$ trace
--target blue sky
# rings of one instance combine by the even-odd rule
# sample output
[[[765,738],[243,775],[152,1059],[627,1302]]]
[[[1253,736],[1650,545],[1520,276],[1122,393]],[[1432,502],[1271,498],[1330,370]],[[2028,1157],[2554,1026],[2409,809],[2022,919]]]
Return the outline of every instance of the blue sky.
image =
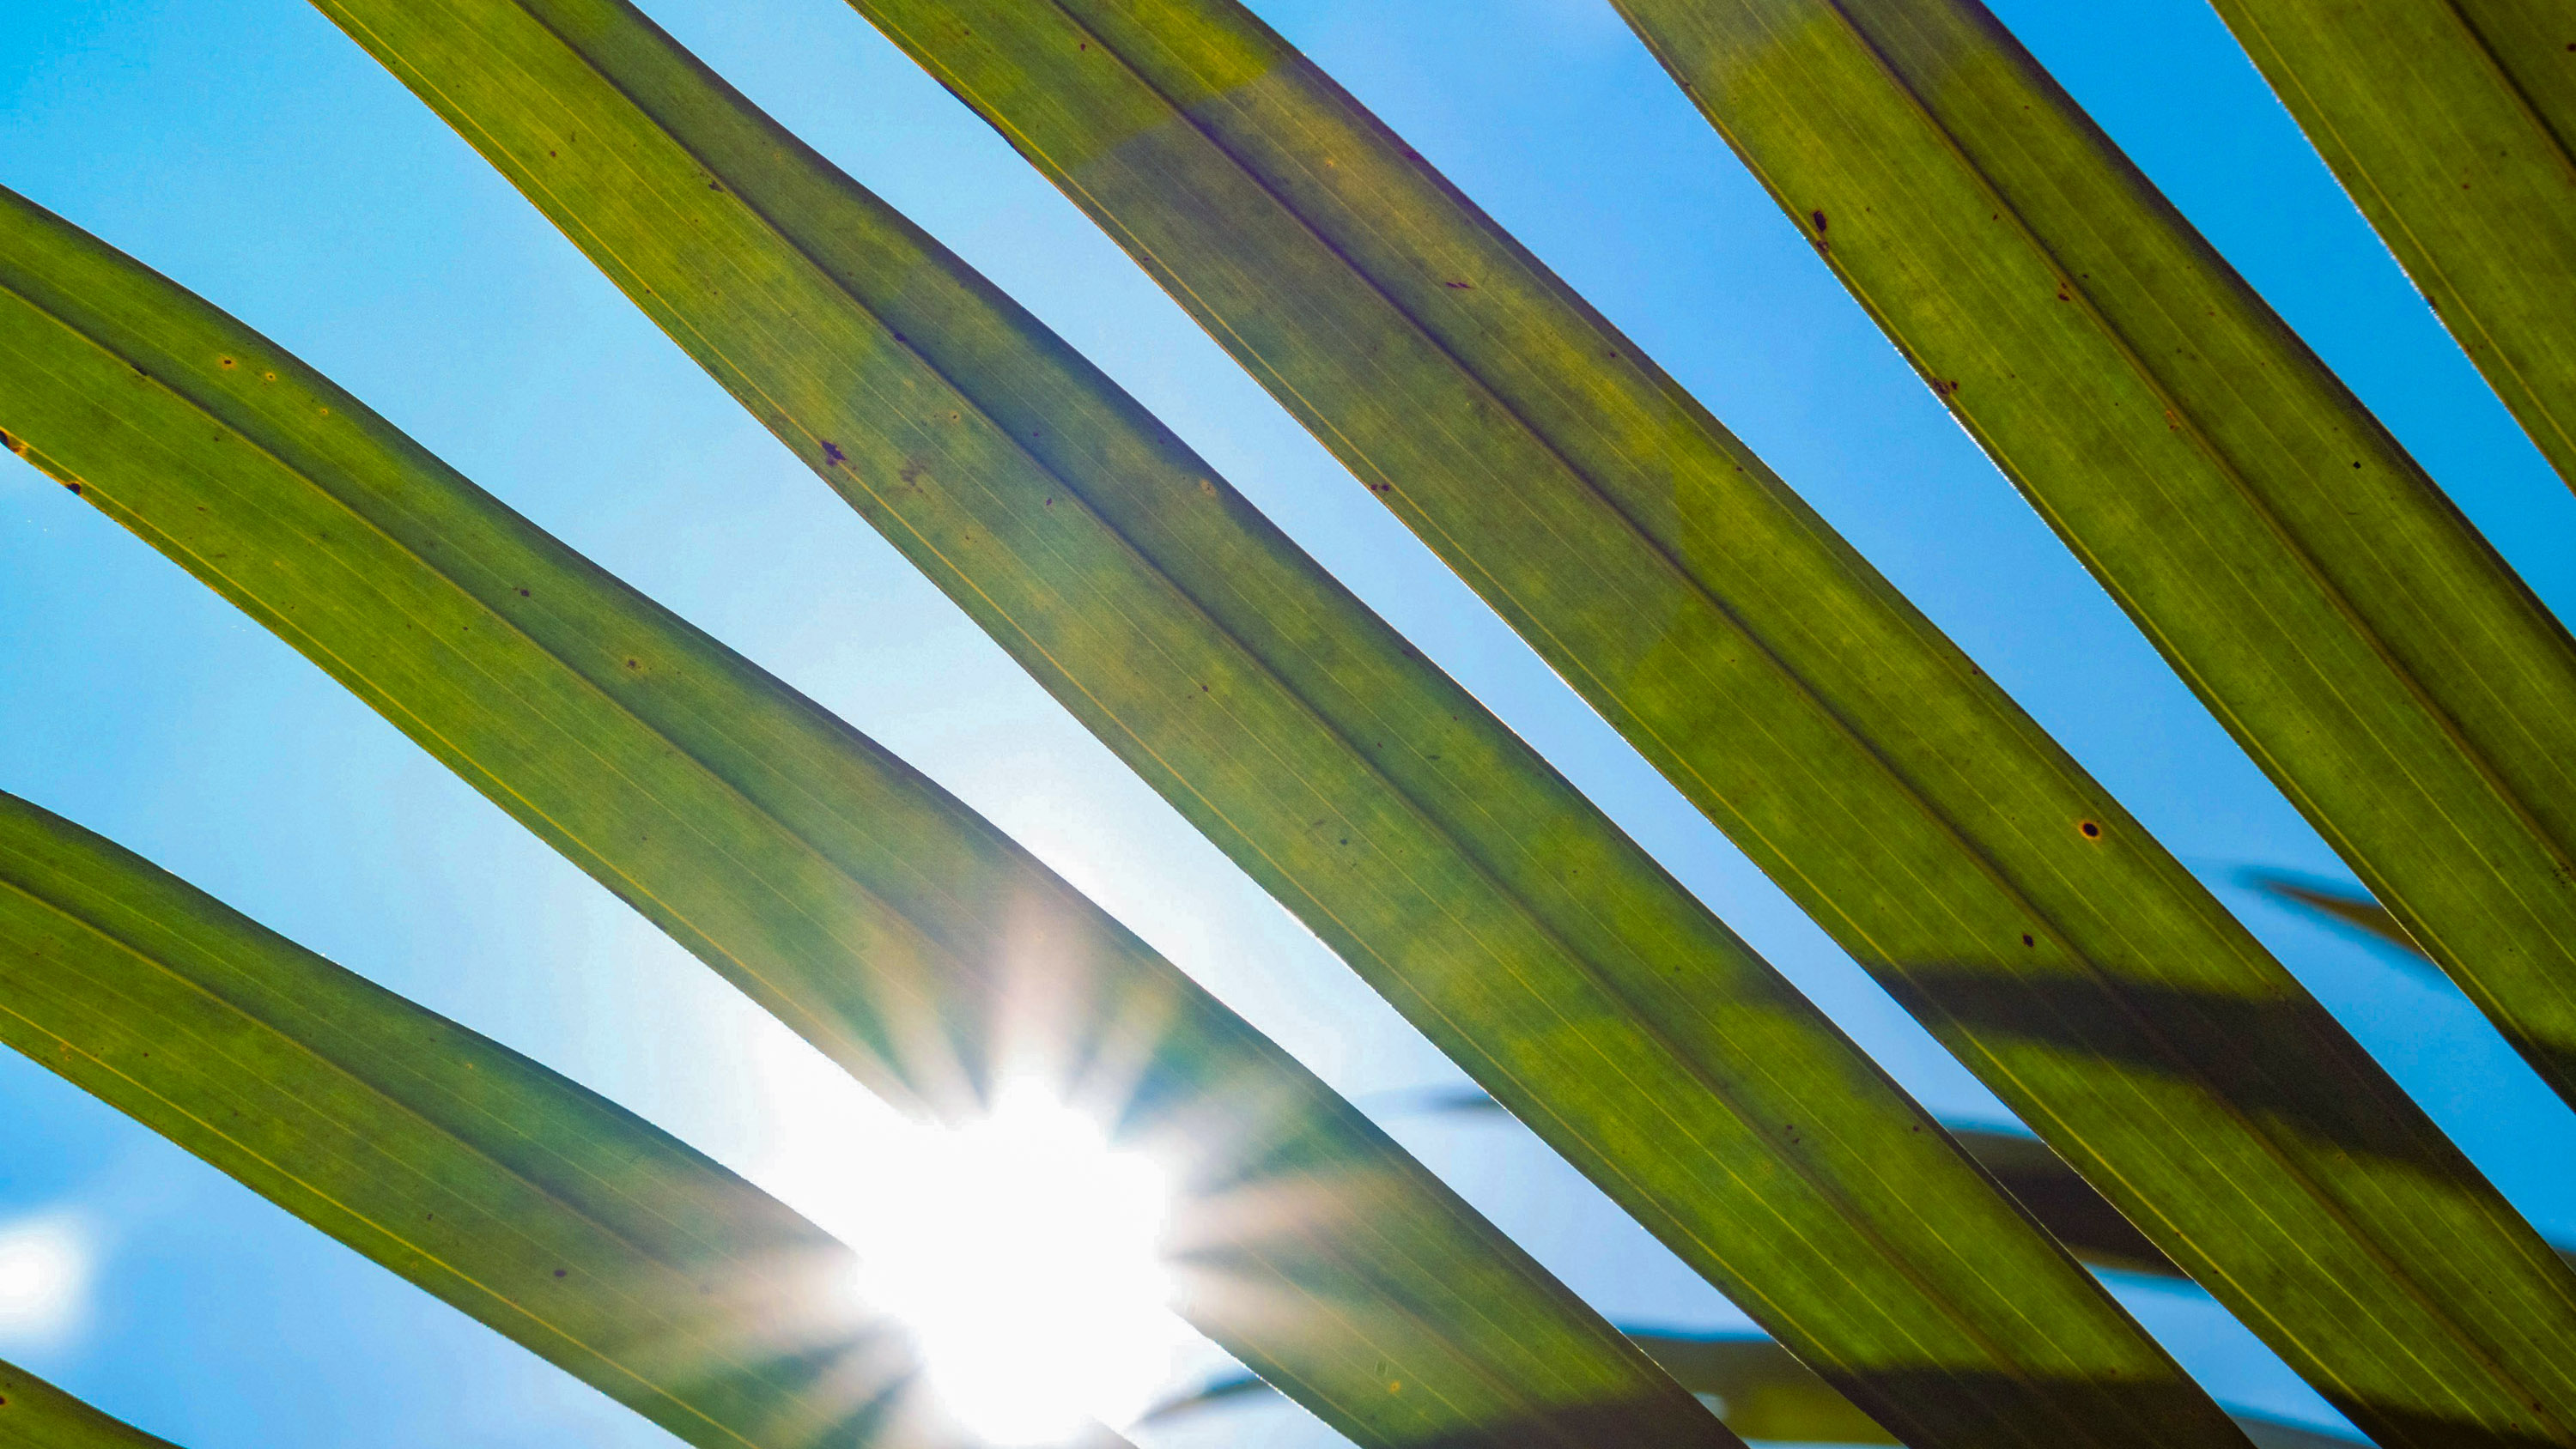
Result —
[[[1458,1080],[1453,1069],[1120,765],[653,329],[475,155],[313,10],[293,0],[14,0],[0,14],[0,180],[167,273],[303,355],[513,506],[876,736],[990,816],[1345,1091],[1357,1096]],[[1600,0],[1257,0],[1256,6],[1698,393],[2229,901],[2547,1234],[2576,1240],[2576,1124],[2466,1006],[2366,945],[2267,908],[2228,879],[2245,864],[2343,872],[1952,422]],[[111,835],[299,941],[588,1083],[759,1178],[791,1171],[778,1101],[804,1074],[781,1031],[291,652],[132,537],[14,461],[0,461],[0,786]],[[836,0],[649,0],[650,12],[752,97],[999,282],[1157,412],[1301,542],[1524,734],[1939,1112],[2002,1122],[1998,1108],[1037,175]],[[23,1059],[0,1056],[0,1252],[38,1232],[79,1245],[77,1310],[50,1324],[0,1317],[0,1353],[190,1446],[667,1444],[660,1431],[305,1227]],[[2009,0],[1998,13],[2395,431],[2563,617],[2576,617],[2576,508],[2434,321],[2201,0]],[[1392,1119],[1399,1135],[1574,1286],[1620,1319],[1721,1327],[1735,1312],[1512,1126]],[[2282,1413],[2323,1414],[2320,1404],[2197,1294],[2121,1283],[2130,1305],[2225,1397]],[[1323,1444],[1332,1437],[1284,1409],[1210,1424],[1238,1443]]]

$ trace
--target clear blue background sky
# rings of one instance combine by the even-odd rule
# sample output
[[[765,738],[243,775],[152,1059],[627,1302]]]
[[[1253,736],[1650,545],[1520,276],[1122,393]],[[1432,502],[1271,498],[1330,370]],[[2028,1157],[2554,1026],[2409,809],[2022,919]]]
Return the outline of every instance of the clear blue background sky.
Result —
[[[15,0],[0,9],[0,178],[276,337],[523,512],[878,737],[989,815],[1350,1094],[1458,1081],[1448,1065],[1113,759],[652,328],[460,141],[315,12],[293,0]],[[2576,1124],[2463,1003],[2366,945],[2262,905],[2229,880],[2245,864],[2343,872],[1955,426],[1600,0],[1255,0],[1257,5],[1739,431],[2233,904],[2547,1234],[2576,1240]],[[774,1026],[309,666],[138,541],[15,461],[0,461],[0,785],[107,833],[304,943],[589,1083],[756,1176],[776,1170]],[[2004,1114],[1051,189],[837,0],[650,0],[650,12],[760,103],[993,277],[1154,409],[1307,547],[1526,735],[1939,1112],[2000,1123]],[[0,1056],[0,1236],[31,1220],[73,1224],[96,1266],[75,1322],[0,1338],[0,1352],[187,1446],[651,1445],[662,1432],[274,1209],[25,1060]],[[2455,350],[2201,0],[2007,0],[2002,17],[2430,468],[2564,618],[2576,610],[2576,507]],[[1513,1126],[1393,1119],[1400,1135],[1593,1302],[1623,1320],[1720,1327],[1741,1318]],[[2327,1417],[2323,1406],[2198,1294],[2121,1282],[2123,1297],[2224,1397],[2274,1411]],[[1331,1438],[1290,1410],[1212,1420],[1193,1440],[1305,1445]]]

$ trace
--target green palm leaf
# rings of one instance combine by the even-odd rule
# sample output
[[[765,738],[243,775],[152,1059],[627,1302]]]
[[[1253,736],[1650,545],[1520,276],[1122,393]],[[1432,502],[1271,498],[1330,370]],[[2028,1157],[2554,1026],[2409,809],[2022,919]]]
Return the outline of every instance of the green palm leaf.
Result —
[[[1213,1337],[1354,1438],[1385,1445],[1725,1444],[1724,1430],[1579,1302],[1321,1083],[979,817],[813,704],[540,532],[269,341],[40,209],[0,192],[0,417],[13,445],[306,654],[459,774],[844,1066],[901,1103],[954,1119],[1004,1077],[1034,1075],[1101,1111],[1122,1141],[1160,1156],[1176,1181],[1170,1237],[1185,1277],[1180,1308]]]
[[[2337,6],[2329,0],[2214,0],[2214,6],[2442,320],[2564,480],[2576,487],[2576,328],[2567,315],[2576,291],[2576,152],[2576,70],[2567,59],[2576,34],[2563,7],[2506,0],[2388,0],[2365,7]]]
[[[1974,0],[1712,5],[1641,0],[1625,13],[1958,416],[2290,799],[2558,1092],[2576,1101],[2576,644],[2409,456]],[[1831,96],[1833,123],[1819,126],[1813,108]]]
[[[1894,1444],[1899,1442],[1774,1341],[1751,1336],[1682,1334],[1632,1328],[1630,1337],[1687,1388],[1704,1398],[1735,1432],[1750,1440],[1837,1444]],[[2240,1413],[2233,1420],[2255,1449],[2353,1449],[2357,1441],[2261,1415]],[[1268,1395],[1268,1388],[1254,1377],[1227,1377],[1157,1406],[1145,1418],[1162,1423],[1219,1404]]]
[[[946,252],[771,123],[632,10],[603,0],[327,0],[323,8],[482,151],[669,333],[1027,666],[1059,699],[1447,1051],[1677,1251],[1885,1420],[1926,1443],[2107,1444],[2229,1438],[2225,1420],[2107,1297],[2006,1202],[1847,1040],[1474,700],[1432,668],[1113,386]]]
[[[1089,213],[1659,768],[2129,1218],[2384,1443],[2576,1442],[2576,1279],[2309,995],[2127,814],[1733,437],[1338,87],[1232,0],[855,0],[859,7]],[[2402,513],[2437,556],[2381,559],[2367,580],[2379,614],[2472,621],[2429,668],[2479,698],[2474,721],[2532,782],[2533,820],[2576,812],[2576,688],[2559,631],[2357,409],[2290,420],[2339,441],[2336,496],[2372,514],[2330,526],[2384,530]],[[1825,139],[1775,151],[1869,167],[1869,177],[1797,204],[1839,265],[1846,237],[1952,237],[1946,213],[1875,214],[1959,175],[1958,157],[1906,132],[1909,103],[1856,36],[1854,16],[1944,14],[1936,4],[1677,0],[1629,8],[1708,42],[1671,61],[1709,104],[1713,87]],[[2402,787],[2511,835],[2401,830],[2463,900],[2490,864],[2530,886],[2487,940],[2522,943],[2481,969],[2557,994],[2531,944],[2576,904],[2548,846],[2408,694],[2369,768],[2327,752],[2337,784],[2378,799]],[[2136,420],[2157,463],[2097,495],[2103,515],[2151,544],[2215,549],[2158,586],[2176,597],[2252,585],[2226,550],[2275,548],[2282,536],[2232,492],[2195,515],[2164,489],[2199,436],[2163,406],[2086,400],[2025,412],[2086,442]],[[2019,313],[1958,324],[1956,345],[1931,352],[1953,405],[2024,397],[1999,351],[2094,315],[2049,267]],[[1980,233],[1876,306],[1937,302],[2003,266],[2030,268],[2003,207],[1976,209]],[[2343,658],[2351,620],[2300,615],[2285,639],[2326,641],[2255,705],[2268,727],[2307,685],[2389,675],[2387,658]],[[2264,405],[2313,367],[2275,323],[2246,334],[2269,350],[2223,379],[2246,405]],[[1991,36],[1896,27],[1883,44],[1930,48],[1982,85],[1994,78]],[[2186,609],[2197,626],[2224,630],[2261,607],[2227,599]],[[2413,569],[2460,593],[2461,607],[2401,589]],[[2201,346],[2195,304],[2155,355]],[[2102,160],[2083,183],[2118,193],[2133,175]],[[2098,238],[2158,234],[2130,208]],[[2194,275],[2217,264],[2196,250],[2174,262]],[[2300,717],[2301,741],[2342,722]]]
[[[1712,4],[1625,0],[1622,11],[1966,425],[2364,882],[2562,1096],[2576,1096],[2576,644],[2390,437],[1974,0]],[[2443,1291],[2478,1352],[2449,1358],[2441,1394],[2390,1393],[2410,1410],[2576,1443],[2576,1394],[2564,1324],[2576,1287],[2547,1287],[2554,1348],[2483,1327],[2474,1278]],[[2289,1326],[2247,1321],[2384,1442],[2419,1432],[2358,1403],[2426,1376],[2415,1340],[2392,1312],[2378,1343],[2339,1363]]]
[[[30,1449],[172,1449],[168,1442],[122,1422],[16,1366],[0,1361],[0,1443]]]
[[[658,1129],[536,1064],[286,941],[113,844],[16,798],[0,794],[0,1039],[324,1231],[696,1445],[798,1448],[825,1442],[962,1443],[904,1400],[913,1362],[905,1339],[846,1297],[856,1260],[822,1231]],[[84,1411],[34,1385],[25,1398],[32,1420],[74,1425]]]

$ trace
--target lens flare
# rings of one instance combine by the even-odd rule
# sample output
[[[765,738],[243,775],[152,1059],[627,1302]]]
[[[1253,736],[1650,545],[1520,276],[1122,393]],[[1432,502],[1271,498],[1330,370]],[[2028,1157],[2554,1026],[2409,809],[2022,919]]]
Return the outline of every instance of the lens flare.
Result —
[[[800,1043],[763,1054],[776,1134],[763,1184],[856,1250],[863,1266],[855,1292],[865,1305],[902,1320],[920,1348],[927,1380],[945,1410],[970,1431],[999,1445],[1036,1446],[1069,1442],[1094,1422],[1131,1423],[1172,1379],[1179,1356],[1200,1341],[1167,1307],[1174,1287],[1161,1250],[1171,1188],[1163,1169],[1141,1153],[1114,1148],[1096,1119],[1067,1104],[1040,1079],[1009,1080],[994,1092],[987,1115],[956,1127],[929,1127],[901,1121]]]
[[[921,1341],[931,1382],[967,1426],[998,1443],[1032,1445],[1067,1440],[1091,1418],[1119,1425],[1135,1417],[1167,1376],[1187,1335],[1166,1307],[1172,1286],[1159,1249],[1169,1193],[1163,1172],[1140,1155],[1112,1150],[1096,1123],[1033,1082],[1005,1086],[986,1119],[961,1128],[918,1133],[886,1236],[863,1250],[868,1296],[904,1318]]]

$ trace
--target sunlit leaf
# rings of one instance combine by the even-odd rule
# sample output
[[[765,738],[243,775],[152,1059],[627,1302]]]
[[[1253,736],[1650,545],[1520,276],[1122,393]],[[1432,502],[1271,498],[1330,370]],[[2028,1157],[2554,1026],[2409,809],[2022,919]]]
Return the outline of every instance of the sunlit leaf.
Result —
[[[856,0],[857,6],[1089,213],[1688,797],[2131,1220],[2386,1444],[2576,1438],[2576,1280],[2391,1080],[2184,868],[1740,443],[1363,108],[1233,0]],[[2285,546],[2248,496],[2220,489],[2205,516],[2178,504],[2186,481],[2210,476],[2196,423],[2158,401],[2052,392],[2002,355],[2092,325],[2097,289],[2021,244],[2011,209],[1977,204],[1972,237],[1923,197],[1967,196],[1981,184],[1885,68],[1919,52],[1944,57],[1958,94],[2010,116],[2051,107],[2055,92],[2002,60],[2002,41],[1935,0],[1662,0],[1629,6],[1707,107],[1741,106],[1792,139],[1745,148],[1835,262],[1945,246],[1873,306],[1917,306],[1957,323],[1955,340],[1928,350],[1898,332],[1974,427],[1980,399],[2003,398],[2065,438],[2152,461],[2086,495],[2143,546],[2211,552],[2168,581],[2197,628],[2274,623],[2230,558]],[[2465,695],[2451,714],[2512,747],[2505,775],[2478,776],[2410,694],[2369,769],[2333,754],[2324,770],[2395,820],[2399,795],[2451,804],[2519,834],[2464,841],[2452,823],[2399,832],[2467,898],[2489,864],[2526,881],[2518,911],[2576,922],[2576,892],[2489,781],[2528,773],[2530,820],[2576,818],[2576,678],[2558,665],[2564,638],[2348,399],[2323,413],[2280,411],[2303,445],[2300,507],[2347,536],[2420,526],[2438,556],[2387,556],[2347,579],[2344,605],[2466,623],[2459,633],[2407,626]],[[2265,319],[2213,379],[2266,448],[2271,407],[2314,369],[2295,341]],[[2124,203],[2135,174],[2095,157],[2063,212],[2101,247],[2168,245],[2165,213]],[[2347,615],[2302,611],[2281,637],[2326,642],[2284,662],[2279,691],[2388,676]],[[2479,969],[2575,994],[2576,976],[2512,920],[2489,938],[2518,952]],[[2196,303],[2138,351],[2198,356],[2203,309]],[[1958,322],[1946,299],[1998,289],[2017,310]],[[1939,1439],[1835,1379],[1910,1441]],[[2460,590],[2459,607],[2407,590],[2421,576]],[[1836,1364],[1810,1340],[1778,1334],[1820,1370]],[[2346,726],[2319,716],[2294,724],[2301,742]],[[2171,265],[2203,271],[2207,253],[2184,247]]]
[[[1629,1336],[1713,1409],[1738,1433],[1749,1440],[1844,1444],[1894,1444],[1899,1442],[1775,1342],[1758,1336],[1694,1335],[1632,1329]],[[1161,1424],[1224,1404],[1268,1398],[1270,1390],[1256,1378],[1241,1375],[1222,1378],[1157,1406],[1146,1419]],[[2238,1413],[2232,1418],[2256,1449],[2350,1449],[2359,1441],[2260,1415]]]
[[[2448,328],[2563,478],[2576,487],[2576,322],[2568,305],[2576,290],[2576,158],[2567,139],[2576,135],[2576,31],[2564,6],[2518,0],[2381,0],[2362,8],[2322,0],[2213,0],[2215,7]]]
[[[1508,1445],[1724,1444],[1724,1430],[1560,1285],[1305,1070],[967,808],[814,704],[562,546],[266,339],[39,208],[0,192],[0,421],[26,456],[248,612],[836,1061],[898,1101],[946,1121],[970,1120],[994,1091],[1026,1077],[1101,1115],[1121,1144],[1159,1158],[1177,1190],[1167,1239],[1183,1274],[1179,1307],[1213,1338],[1354,1437],[1371,1444]],[[513,65],[548,63],[533,45]]]
[[[1622,7],[1649,43],[1958,417],[2356,874],[2559,1092],[2576,1101],[2576,643],[2390,435],[1974,0],[1635,1]],[[2445,7],[2397,0],[2318,24],[2348,37]],[[2563,163],[2551,204],[2563,234],[2576,238]],[[2541,255],[2529,277],[2543,295],[2563,291]]]
[[[169,1442],[132,1427],[16,1366],[0,1361],[0,1443],[31,1449],[172,1449]]]
[[[856,1301],[851,1253],[763,1193],[642,1120],[528,1060],[286,941],[119,847],[16,798],[0,794],[0,1039],[329,1234],[697,1445],[799,1448],[826,1443],[959,1444],[908,1399],[914,1359],[902,1336]],[[12,1413],[71,1426],[88,1411],[35,1383],[0,1409],[0,1442],[14,1443]],[[71,1443],[158,1443],[131,1432]],[[225,1310],[210,1302],[201,1311],[213,1329]]]
[[[1883,1415],[1932,1443],[2135,1444],[2230,1438],[2224,1418],[2107,1296],[2003,1200],[1849,1041],[1499,723],[1407,646],[1123,394],[948,253],[776,127],[635,13],[605,0],[324,0],[323,8],[472,142],[647,312],[1148,780],[1486,1086],[1696,1267]],[[936,27],[1008,35],[1018,19],[982,4],[934,6]],[[1431,439],[1469,420],[1402,401],[1404,424]],[[1117,65],[1056,29],[1046,41],[1077,67]]]

